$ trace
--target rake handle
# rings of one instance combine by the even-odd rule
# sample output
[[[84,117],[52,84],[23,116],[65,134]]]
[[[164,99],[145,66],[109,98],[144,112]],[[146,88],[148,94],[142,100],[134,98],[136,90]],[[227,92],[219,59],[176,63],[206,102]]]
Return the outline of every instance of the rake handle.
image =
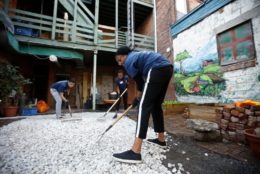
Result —
[[[109,109],[104,115],[103,117],[107,115],[117,103],[119,100],[124,94],[127,90],[127,87],[123,92],[117,99]]]
[[[128,111],[132,108],[132,105],[131,105],[124,111],[125,112],[121,115],[110,125],[109,126],[101,135],[97,142],[99,142],[101,140],[105,133],[109,131],[122,117],[126,115]]]
[[[68,107],[71,118],[72,117],[72,113],[70,104],[68,104]]]

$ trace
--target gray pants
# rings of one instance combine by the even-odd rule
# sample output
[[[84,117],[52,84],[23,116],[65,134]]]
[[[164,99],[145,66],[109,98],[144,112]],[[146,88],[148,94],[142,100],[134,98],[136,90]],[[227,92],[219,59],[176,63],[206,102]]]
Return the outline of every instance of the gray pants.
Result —
[[[55,108],[56,112],[56,116],[57,118],[61,117],[61,112],[62,102],[62,98],[61,98],[59,93],[56,89],[52,88],[51,87],[50,91],[52,95],[55,100],[56,104]]]

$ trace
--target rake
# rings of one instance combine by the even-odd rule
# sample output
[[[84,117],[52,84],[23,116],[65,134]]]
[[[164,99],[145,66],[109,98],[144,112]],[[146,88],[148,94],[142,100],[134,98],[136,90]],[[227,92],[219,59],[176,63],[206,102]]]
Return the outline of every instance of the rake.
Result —
[[[66,118],[62,118],[61,120],[62,122],[73,121],[80,121],[83,119],[80,117],[73,117],[72,114],[71,107],[69,103],[68,106],[70,117]]]
[[[104,115],[96,119],[99,121],[104,121],[106,116],[112,109],[117,103],[127,90],[127,87],[122,93],[113,104],[107,111]]]
[[[100,135],[97,141],[98,144],[102,138],[105,134],[107,132],[118,122],[121,118],[127,114],[132,107],[132,105],[131,105],[124,111],[125,112],[121,114],[123,115],[120,115],[113,123],[112,121],[112,125],[111,123],[108,128]]]

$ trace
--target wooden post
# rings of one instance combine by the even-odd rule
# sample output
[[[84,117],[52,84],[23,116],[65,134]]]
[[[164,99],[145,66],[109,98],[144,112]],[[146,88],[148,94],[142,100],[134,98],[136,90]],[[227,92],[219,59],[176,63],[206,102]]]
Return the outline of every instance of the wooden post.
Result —
[[[99,13],[99,0],[96,0],[95,3],[95,17],[94,32],[94,44],[97,45],[98,39],[98,27]]]
[[[51,38],[53,40],[55,40],[55,34],[56,26],[57,12],[58,0],[55,0],[54,2],[53,17],[52,31]]]
[[[76,22],[77,16],[78,2],[78,0],[75,0],[74,5],[74,13],[73,18],[74,18],[73,22],[72,33],[72,42],[75,42],[76,38],[76,24],[77,20]]]

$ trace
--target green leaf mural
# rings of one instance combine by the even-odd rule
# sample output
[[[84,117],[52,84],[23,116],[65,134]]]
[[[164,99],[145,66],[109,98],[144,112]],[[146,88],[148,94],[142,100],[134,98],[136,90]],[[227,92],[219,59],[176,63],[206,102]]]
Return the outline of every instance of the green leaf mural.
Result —
[[[182,52],[177,54],[175,60],[175,62],[178,62],[183,60],[189,57],[191,57],[188,52],[187,50],[186,50]]]
[[[211,64],[209,65],[205,67],[204,66],[203,73],[216,73],[220,72],[220,66],[217,64]]]
[[[183,86],[186,92],[191,93],[195,92],[191,89],[194,87],[194,83],[198,78],[198,76],[192,76],[194,77],[189,77],[181,81],[181,83]]]
[[[225,81],[223,78],[223,73],[221,72],[219,64],[215,63],[211,62],[207,62],[203,65],[203,69],[201,71],[187,74],[178,73],[178,72],[174,74],[175,82],[175,87],[177,95],[183,96],[186,95],[209,96],[217,97],[223,89],[224,91],[226,87],[225,85]],[[183,60],[186,58],[184,57],[189,57],[189,52],[185,51],[180,54],[177,55],[179,55],[178,60]]]

